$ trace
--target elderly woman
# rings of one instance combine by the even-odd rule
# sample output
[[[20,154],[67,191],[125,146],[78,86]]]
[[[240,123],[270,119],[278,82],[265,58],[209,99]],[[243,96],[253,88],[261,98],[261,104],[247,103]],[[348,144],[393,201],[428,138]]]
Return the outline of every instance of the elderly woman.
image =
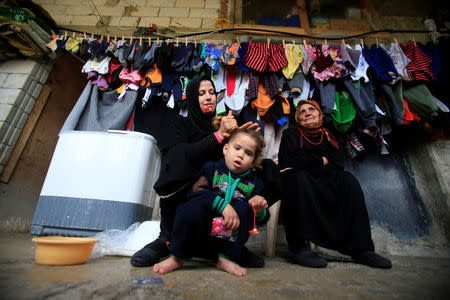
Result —
[[[289,256],[293,262],[306,267],[327,267],[327,260],[312,252],[306,243],[306,240],[323,247],[335,250],[352,257],[355,262],[378,268],[391,268],[391,262],[387,259],[374,252],[374,246],[371,236],[370,226],[363,193],[359,183],[352,174],[344,170],[344,155],[337,141],[329,131],[322,126],[322,112],[318,103],[310,100],[302,100],[298,103],[295,115],[296,126],[286,129],[283,133],[279,151],[279,162],[282,185],[282,208],[285,225],[286,236],[289,248]]]
[[[169,255],[168,242],[170,242],[176,211],[179,205],[187,200],[186,194],[191,188],[193,183],[197,178],[201,168],[207,161],[216,160],[222,157],[222,144],[233,129],[238,127],[237,123],[231,113],[221,118],[218,129],[213,128],[212,121],[215,116],[217,98],[214,84],[210,77],[197,75],[190,81],[186,89],[186,104],[188,113],[187,117],[179,116],[172,122],[172,145],[163,156],[160,175],[154,187],[160,198],[161,219],[160,226],[161,231],[158,238],[134,254],[131,259],[131,264],[138,267],[147,267],[156,264],[163,258]],[[248,267],[263,267],[264,263],[263,258],[254,255],[245,248],[241,254],[240,265]],[[241,126],[241,128],[257,129],[258,125],[250,122]]]

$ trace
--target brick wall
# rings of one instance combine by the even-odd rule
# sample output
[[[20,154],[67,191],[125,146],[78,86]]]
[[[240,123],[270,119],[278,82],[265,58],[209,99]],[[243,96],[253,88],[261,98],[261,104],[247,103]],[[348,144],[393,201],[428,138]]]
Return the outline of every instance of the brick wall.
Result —
[[[34,0],[34,2],[40,4],[51,15],[58,25],[62,27],[71,26],[96,26],[99,20],[97,12],[101,15],[104,24],[110,27],[147,27],[151,23],[155,24],[159,27],[165,27],[169,26],[193,28],[214,28],[214,22],[218,17],[221,0],[79,0],[75,1],[69,0]]]
[[[32,109],[51,71],[52,64],[42,64],[32,60],[10,60],[0,64],[0,175],[3,170],[8,160]]]

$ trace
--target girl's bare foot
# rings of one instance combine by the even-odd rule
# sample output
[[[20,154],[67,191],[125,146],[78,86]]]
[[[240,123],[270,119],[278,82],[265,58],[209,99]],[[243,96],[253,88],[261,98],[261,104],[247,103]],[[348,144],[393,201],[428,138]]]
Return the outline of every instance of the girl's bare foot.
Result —
[[[153,270],[154,272],[162,274],[165,274],[175,270],[179,268],[185,263],[181,260],[176,259],[173,255],[159,263],[154,265]]]
[[[217,269],[222,270],[230,274],[237,276],[245,276],[247,273],[247,269],[243,268],[236,263],[228,259],[219,256],[216,267]]]

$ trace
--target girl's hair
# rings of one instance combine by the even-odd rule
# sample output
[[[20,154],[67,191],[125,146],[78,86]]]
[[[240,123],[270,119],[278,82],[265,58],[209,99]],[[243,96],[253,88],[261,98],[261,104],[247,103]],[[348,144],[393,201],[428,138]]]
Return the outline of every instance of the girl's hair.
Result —
[[[254,165],[256,169],[262,169],[262,151],[264,150],[265,146],[265,141],[262,135],[258,132],[254,130],[250,129],[243,129],[235,128],[237,129],[232,130],[228,139],[227,143],[230,143],[237,135],[241,134],[245,134],[249,136],[255,140],[257,144],[257,146],[255,152]]]

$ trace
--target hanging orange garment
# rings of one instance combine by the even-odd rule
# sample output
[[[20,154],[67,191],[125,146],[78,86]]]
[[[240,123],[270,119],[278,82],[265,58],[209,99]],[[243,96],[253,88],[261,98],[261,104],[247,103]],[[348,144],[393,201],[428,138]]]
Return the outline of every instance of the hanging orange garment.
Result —
[[[264,116],[273,104],[275,100],[271,99],[266,88],[265,88],[261,82],[258,85],[258,95],[256,99],[251,103],[253,109],[257,109],[260,116]]]

